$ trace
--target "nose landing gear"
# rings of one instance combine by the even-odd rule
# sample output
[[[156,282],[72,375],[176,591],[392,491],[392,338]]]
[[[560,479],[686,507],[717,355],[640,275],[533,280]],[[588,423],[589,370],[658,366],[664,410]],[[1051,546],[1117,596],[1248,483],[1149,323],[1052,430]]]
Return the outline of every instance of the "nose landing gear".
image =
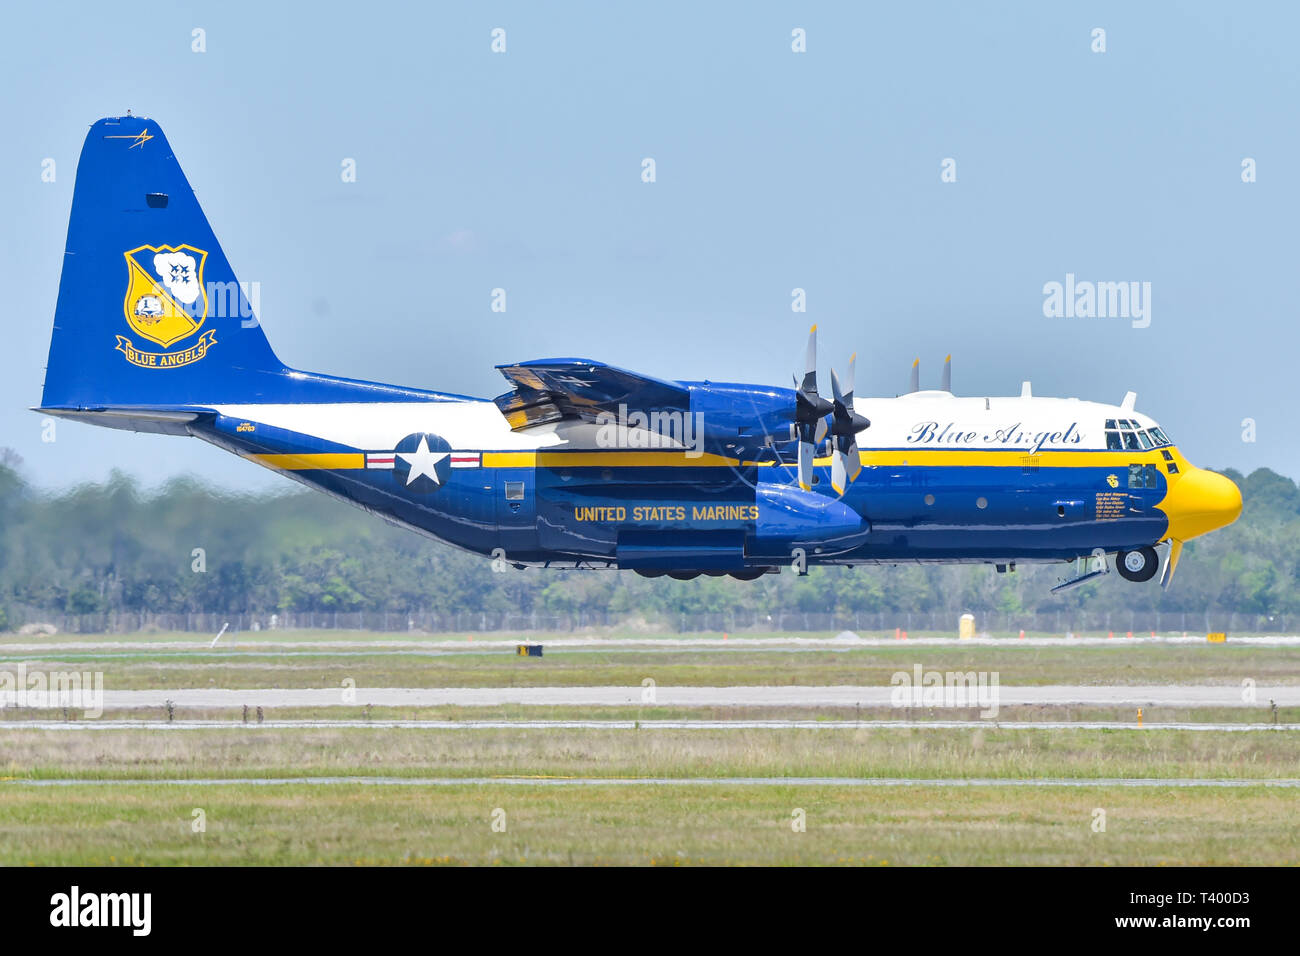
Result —
[[[1155,549],[1149,546],[1145,546],[1131,551],[1119,551],[1116,556],[1116,568],[1124,579],[1135,582],[1145,582],[1154,577],[1158,569],[1159,560]]]

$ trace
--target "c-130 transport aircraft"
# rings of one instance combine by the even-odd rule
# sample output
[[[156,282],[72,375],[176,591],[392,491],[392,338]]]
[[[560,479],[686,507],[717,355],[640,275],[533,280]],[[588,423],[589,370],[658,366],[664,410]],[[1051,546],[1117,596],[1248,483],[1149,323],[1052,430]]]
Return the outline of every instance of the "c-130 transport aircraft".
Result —
[[[1032,396],[1027,382],[1019,397],[956,397],[945,365],[943,388],[922,391],[914,363],[910,392],[895,398],[855,398],[852,359],[844,384],[832,371],[829,400],[817,387],[815,326],[809,336],[803,379],[791,387],[663,380],[577,357],[498,365],[511,389],[493,401],[293,370],[276,358],[158,123],[129,115],[95,122],[85,141],[78,170],[40,413],[116,428],[198,437],[408,528],[496,560],[498,566],[633,570],[648,576],[730,575],[747,580],[786,566],[924,562],[992,563],[1001,571],[1021,562],[1076,562],[1064,588],[1107,572],[1109,554],[1126,580],[1171,579],[1185,541],[1233,522],[1242,510],[1239,490],[1227,477],[1192,466],[1154,420],[1136,411],[1132,392],[1118,405]]]

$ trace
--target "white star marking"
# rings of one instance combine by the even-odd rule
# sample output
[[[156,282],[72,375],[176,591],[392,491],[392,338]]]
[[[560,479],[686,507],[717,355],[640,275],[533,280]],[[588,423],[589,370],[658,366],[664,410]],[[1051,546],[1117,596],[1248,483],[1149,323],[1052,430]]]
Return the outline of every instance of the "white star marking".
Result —
[[[406,482],[408,486],[418,478],[423,475],[430,477],[435,484],[440,484],[435,468],[436,464],[449,456],[448,452],[431,452],[428,447],[426,438],[422,435],[418,448],[413,452],[396,454],[409,464],[410,468]]]

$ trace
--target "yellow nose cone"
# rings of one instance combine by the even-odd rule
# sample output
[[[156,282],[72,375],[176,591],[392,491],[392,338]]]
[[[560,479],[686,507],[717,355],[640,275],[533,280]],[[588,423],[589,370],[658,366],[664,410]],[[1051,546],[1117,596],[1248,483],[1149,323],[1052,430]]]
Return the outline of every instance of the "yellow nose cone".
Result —
[[[1228,525],[1238,518],[1242,510],[1241,492],[1233,481],[1215,472],[1189,466],[1182,473],[1171,480],[1168,495],[1158,506],[1169,518],[1168,536],[1176,540],[1184,541]]]

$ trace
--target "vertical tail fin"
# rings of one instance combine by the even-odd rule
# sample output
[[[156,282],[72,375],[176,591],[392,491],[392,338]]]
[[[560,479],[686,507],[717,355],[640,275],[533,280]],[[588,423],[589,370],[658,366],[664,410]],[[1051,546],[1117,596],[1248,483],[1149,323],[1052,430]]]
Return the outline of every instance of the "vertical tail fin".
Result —
[[[98,120],[91,128],[80,155],[42,404],[46,408],[185,405],[264,400],[272,392],[283,392],[287,371],[267,342],[249,300],[250,287],[241,287],[158,123],[148,119],[131,116]]]

